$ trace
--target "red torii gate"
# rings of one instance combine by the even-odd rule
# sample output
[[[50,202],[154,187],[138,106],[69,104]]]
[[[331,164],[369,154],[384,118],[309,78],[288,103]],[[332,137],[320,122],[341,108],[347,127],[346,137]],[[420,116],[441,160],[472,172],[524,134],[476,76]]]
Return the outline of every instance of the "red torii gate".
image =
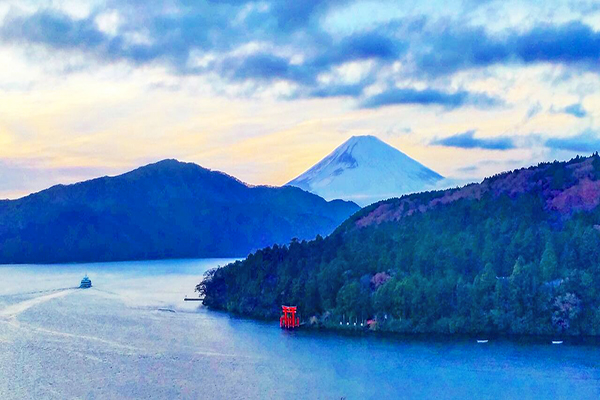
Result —
[[[280,318],[280,328],[292,329],[299,326],[299,319],[296,315],[297,307],[295,306],[282,306],[282,310],[283,314]]]

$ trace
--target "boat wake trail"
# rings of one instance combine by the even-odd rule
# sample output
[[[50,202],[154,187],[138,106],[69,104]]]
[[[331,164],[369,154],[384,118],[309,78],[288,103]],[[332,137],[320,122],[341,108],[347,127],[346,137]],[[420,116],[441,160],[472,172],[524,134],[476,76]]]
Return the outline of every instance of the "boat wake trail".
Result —
[[[129,353],[140,352],[141,350],[135,347],[109,340],[93,336],[69,333],[54,330],[28,324],[21,324],[17,317],[25,311],[33,307],[57,298],[63,297],[80,289],[76,287],[75,288],[57,289],[46,295],[40,296],[7,306],[0,310],[0,323],[4,322],[17,329],[22,329],[29,333],[40,333],[72,339],[77,339],[96,342],[123,350]],[[0,337],[0,342],[9,342],[11,341]]]
[[[65,287],[67,288],[62,288],[43,290],[26,292],[12,293],[0,295],[0,299],[2,297],[6,297],[21,296],[39,294],[57,292],[61,292],[67,290],[73,289],[77,289],[80,287]]]
[[[131,354],[138,353],[136,354],[142,353],[142,349],[129,345],[120,343],[115,341],[109,340],[94,336],[78,334],[76,334],[48,329],[41,327],[28,326],[27,329],[31,332],[45,333],[46,334],[72,339],[82,340],[95,342],[115,348],[128,351]]]
[[[109,294],[114,296],[121,297],[128,297],[118,293],[111,291],[109,291],[104,289],[100,289],[96,287],[93,287],[90,289],[96,291]]]
[[[30,299],[14,304],[12,304],[0,310],[0,318],[5,319],[9,319],[16,318],[16,316],[30,308],[56,298],[63,297],[76,290],[78,290],[74,288],[67,288],[69,289],[56,290],[51,293],[46,295],[40,296]]]

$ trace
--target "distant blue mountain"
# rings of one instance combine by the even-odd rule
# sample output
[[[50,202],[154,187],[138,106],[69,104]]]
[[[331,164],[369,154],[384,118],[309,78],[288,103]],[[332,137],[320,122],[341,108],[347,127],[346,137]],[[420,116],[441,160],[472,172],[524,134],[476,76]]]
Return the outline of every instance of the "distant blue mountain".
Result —
[[[355,203],[337,200],[328,202],[318,196],[294,187],[250,186],[226,174],[209,170],[192,163],[164,160],[115,177],[103,177],[71,185],[59,185],[17,200],[0,201],[0,263],[48,263],[198,257],[227,257],[244,256],[253,250],[274,244],[288,243],[294,238],[309,239],[332,232],[342,221],[359,209]]]

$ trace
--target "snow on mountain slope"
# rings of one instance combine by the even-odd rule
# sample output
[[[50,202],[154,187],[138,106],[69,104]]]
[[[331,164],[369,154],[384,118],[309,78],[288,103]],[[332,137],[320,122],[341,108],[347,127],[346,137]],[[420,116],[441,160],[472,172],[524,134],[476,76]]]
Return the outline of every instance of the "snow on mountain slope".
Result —
[[[353,136],[322,160],[307,171],[288,183],[287,185],[295,186],[323,197],[328,200],[335,199],[351,200],[362,206],[381,200],[409,193],[431,189],[438,186],[443,177],[414,160],[390,145],[373,136]]]

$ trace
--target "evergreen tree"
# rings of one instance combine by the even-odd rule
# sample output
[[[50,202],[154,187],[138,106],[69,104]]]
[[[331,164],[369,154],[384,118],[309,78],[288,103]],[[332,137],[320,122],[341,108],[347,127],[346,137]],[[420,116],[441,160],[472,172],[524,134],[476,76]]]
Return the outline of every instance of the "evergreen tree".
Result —
[[[558,276],[558,263],[556,254],[553,246],[551,241],[547,241],[540,263],[540,265],[543,281],[550,281],[556,279]]]

